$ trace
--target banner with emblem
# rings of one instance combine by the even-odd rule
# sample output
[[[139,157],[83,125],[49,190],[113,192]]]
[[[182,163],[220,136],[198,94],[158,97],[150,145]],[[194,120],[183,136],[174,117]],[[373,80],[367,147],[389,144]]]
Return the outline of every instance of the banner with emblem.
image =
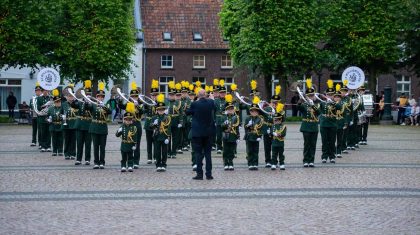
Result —
[[[365,81],[365,76],[364,72],[360,68],[355,66],[351,66],[351,67],[346,68],[342,74],[342,82],[344,83],[345,79],[346,81],[347,79],[348,83],[347,87],[350,89],[356,89],[363,85]]]
[[[46,90],[53,90],[57,88],[61,82],[59,72],[53,68],[45,68],[41,70],[40,70],[37,75],[37,79],[40,84],[41,87]]]

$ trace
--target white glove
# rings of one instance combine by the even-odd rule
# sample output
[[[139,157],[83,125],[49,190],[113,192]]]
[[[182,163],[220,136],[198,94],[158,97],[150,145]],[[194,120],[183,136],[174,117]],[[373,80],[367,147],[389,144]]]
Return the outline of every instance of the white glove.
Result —
[[[167,108],[164,113],[167,114],[169,113],[169,110]]]
[[[333,101],[329,98],[327,98],[327,103],[333,103]]]
[[[135,106],[138,106],[138,101],[134,100],[134,102],[133,102]]]
[[[275,132],[273,132],[273,136],[277,137],[279,135]]]
[[[155,119],[153,123],[153,125],[156,125],[154,126],[158,125],[158,119]]]
[[[253,123],[252,120],[249,120],[248,124],[245,126],[249,127],[252,126]]]
[[[123,130],[121,126],[118,130],[118,133],[121,133]]]
[[[236,141],[236,144],[239,144],[240,140],[238,138]]]
[[[227,120],[225,120],[224,125],[228,125],[229,123],[229,121]]]
[[[164,142],[164,144],[167,144],[165,145],[169,144],[169,139],[165,139]]]
[[[352,126],[354,124],[352,120],[349,125]]]
[[[104,105],[104,104],[101,100],[98,104],[98,106],[103,107]]]
[[[228,113],[225,111],[223,111],[222,114],[226,115]]]
[[[182,126],[182,124],[178,124],[178,126],[176,127],[181,128]]]
[[[52,116],[49,116],[47,120],[50,124],[52,121]]]
[[[262,138],[258,138],[255,140],[259,142],[261,139]]]
[[[136,150],[136,146],[133,146],[132,149],[134,152]]]
[[[310,99],[308,100],[310,105],[313,106],[314,104],[314,103],[312,99]]]
[[[267,129],[267,134],[270,134],[271,132],[271,130],[269,129]]]

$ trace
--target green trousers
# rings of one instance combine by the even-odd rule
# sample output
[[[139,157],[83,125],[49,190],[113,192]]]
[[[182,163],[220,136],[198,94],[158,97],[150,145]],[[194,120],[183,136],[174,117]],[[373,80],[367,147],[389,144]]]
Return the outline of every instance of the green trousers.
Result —
[[[91,159],[91,144],[92,140],[91,139],[91,135],[88,130],[77,130],[77,161],[82,161],[83,153],[84,151],[85,155],[85,161],[90,161]]]
[[[258,166],[258,162],[259,146],[259,142],[257,141],[246,141],[247,149],[247,154],[248,166]]]
[[[107,134],[92,134],[93,147],[94,153],[94,164],[97,165],[105,165],[105,151],[107,136]]]
[[[39,135],[40,137],[40,132],[38,132],[38,125],[37,120],[36,118],[32,118],[32,142],[30,142],[36,144],[37,142],[37,136],[39,141],[40,140]]]
[[[343,129],[343,134],[341,148],[342,146],[342,150],[345,150],[347,148],[348,144],[347,144],[349,132],[349,127],[348,125],[346,129]]]
[[[76,142],[77,140],[76,129],[65,129],[63,130],[64,140],[64,155],[67,156],[76,156]]]
[[[134,165],[139,165],[140,159],[140,140],[141,142],[142,130],[140,125],[140,129],[139,127],[136,134],[137,135],[136,148],[136,150],[134,150]]]
[[[47,123],[41,123],[40,122],[38,131],[40,131],[40,137],[39,142],[42,148],[47,149],[47,148],[51,148],[51,134],[49,130],[49,124]]]
[[[121,163],[121,167],[127,167],[128,164],[128,167],[133,167],[134,163],[134,155],[133,151],[127,152],[125,152],[121,151],[122,158]]]
[[[318,135],[318,132],[301,132],[303,133],[304,143],[303,156],[304,154],[303,163],[314,163],[316,148],[317,139]]]
[[[146,134],[147,150],[147,160],[152,160],[153,156],[153,130],[145,130]]]
[[[191,127],[191,123],[189,122],[188,121],[182,129],[183,131],[182,137],[183,141],[182,139],[182,147],[183,147],[187,148],[190,144],[190,139],[189,141],[188,135],[190,131]]]
[[[352,147],[354,147],[356,143],[357,135],[357,126],[358,125],[354,124],[353,125],[348,127],[349,131],[348,130],[347,142],[347,146]]]
[[[284,165],[285,156],[284,155],[284,143],[283,141],[280,145],[272,146],[272,155],[271,164],[274,165],[278,165],[276,164],[283,165]]]
[[[272,140],[273,140],[271,135],[267,134],[264,134],[263,137],[264,144],[265,162],[266,164],[271,162],[272,158]]]
[[[153,143],[154,147],[154,157],[156,161],[156,167],[164,167],[168,166],[166,164],[168,152],[168,145],[165,144],[164,141],[155,140]]]
[[[344,130],[342,129],[337,129],[336,142],[336,154],[341,154],[343,149],[343,138]]]
[[[59,153],[59,154],[63,153],[63,132],[61,131],[51,131],[52,143],[52,152],[55,153]]]
[[[223,147],[224,145],[223,152],[223,158],[224,166],[233,166],[233,161],[235,153],[236,146],[236,142],[233,142],[223,141]]]
[[[337,132],[337,128],[335,127],[322,127],[320,128],[322,143],[322,154],[321,158],[324,159],[335,159],[335,145]]]

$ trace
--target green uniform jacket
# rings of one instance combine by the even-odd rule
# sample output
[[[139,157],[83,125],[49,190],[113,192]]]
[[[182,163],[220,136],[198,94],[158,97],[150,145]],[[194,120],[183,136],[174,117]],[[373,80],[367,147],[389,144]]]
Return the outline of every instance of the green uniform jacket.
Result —
[[[62,125],[64,126],[61,128],[66,129],[76,129],[77,127],[77,118],[78,110],[72,107],[68,101],[62,103],[62,111],[65,116],[66,114],[66,121],[67,125]],[[62,123],[64,124],[64,122]]]
[[[107,107],[103,106],[99,106],[95,104],[89,104],[88,106],[87,104],[87,109],[91,111],[92,115],[92,121],[89,129],[89,133],[94,134],[108,134],[108,128],[107,124],[108,116],[111,112],[111,110]]]
[[[320,111],[319,104],[315,104],[312,106],[306,103],[303,103],[298,105],[298,109],[302,114],[303,120],[302,118],[302,123],[300,128],[300,132],[317,132],[319,131],[318,124],[319,122],[318,117],[320,113]]]
[[[261,116],[251,117],[253,116],[248,116],[245,121],[244,126],[245,124],[245,137],[244,139],[248,141],[257,141],[257,138],[261,138],[262,134],[263,121]],[[246,125],[250,122],[248,121],[252,120],[252,125],[248,127]]]
[[[346,106],[345,106],[346,104],[344,100],[342,99],[340,102],[340,108],[336,110],[337,127],[339,129],[344,129],[345,126],[347,126],[344,115]]]
[[[342,100],[344,108],[343,110],[344,110],[343,116],[347,125],[352,121],[353,110],[353,106],[352,101],[350,97],[351,96],[346,96],[342,98]]]
[[[120,150],[123,152],[129,152],[133,151],[132,148],[132,147],[136,145],[137,137],[137,127],[134,125],[126,125],[124,124],[120,127],[122,128],[122,132],[118,132],[118,129],[116,135],[117,137],[121,137],[121,143]]]
[[[284,146],[284,140],[286,135],[287,129],[287,128],[285,125],[281,124],[275,124],[272,126],[271,133],[277,133],[277,136],[274,136],[273,134],[273,138],[272,145],[273,147],[277,147]]]
[[[171,135],[171,117],[168,115],[164,114],[162,115],[156,115],[152,118],[151,123],[152,126],[154,130],[153,137],[154,140],[159,141],[164,141],[165,139],[169,139]],[[156,121],[154,120],[158,120],[157,125],[153,125],[153,123]]]
[[[272,115],[271,115],[264,113],[262,115],[263,119],[263,123],[264,123],[262,130],[263,135],[264,134],[267,134],[267,130],[271,129],[271,128],[273,124],[273,119]],[[268,112],[268,111],[272,110],[268,107],[264,108],[264,110]]]
[[[53,131],[55,132],[62,131],[62,109],[61,107],[57,107],[53,106],[48,109],[48,118],[52,117],[51,118],[52,121],[49,126],[49,131]]]
[[[320,127],[337,127],[336,111],[340,109],[340,104],[338,103],[333,102],[331,103],[325,102],[321,102],[321,110],[320,123]]]
[[[217,125],[221,126],[224,121],[224,117],[225,118],[223,114],[225,110],[225,106],[226,102],[225,99],[217,98],[215,100],[216,111],[215,112],[216,119],[215,117],[216,125]]]
[[[231,115],[226,114],[221,117],[222,124],[221,125],[223,132],[223,140],[229,142],[236,142],[236,140],[240,139],[239,124],[240,126],[239,117],[235,114]]]
[[[179,123],[180,124],[183,124],[183,114],[182,105],[180,100],[172,100],[168,101],[168,114],[170,115],[171,119],[171,123],[172,127],[177,127]]]
[[[44,108],[41,107],[47,103],[47,102],[51,100],[51,97],[49,96],[38,96],[36,99],[38,110],[39,111],[40,111]],[[40,116],[39,118],[38,116],[37,122],[40,123],[47,123],[47,121],[45,116]],[[48,115],[47,116],[48,118]]]
[[[153,130],[153,127],[151,125],[151,121],[154,115],[156,115],[156,113],[155,106],[150,106],[146,105],[147,106],[144,106],[145,121],[144,125],[144,129],[147,130]]]
[[[191,101],[189,97],[185,97],[187,98],[181,98],[181,105],[182,113],[185,114],[185,112],[190,106],[192,102]],[[184,124],[189,123],[191,123],[192,119],[191,115],[183,115],[183,122]]]
[[[141,127],[141,122],[142,116],[144,112],[144,108],[143,104],[140,103],[140,101],[136,101],[138,102],[138,105],[135,105],[135,109],[136,109],[134,116],[133,123],[137,128],[139,130],[141,130],[142,126]],[[119,108],[125,110],[126,108],[126,104],[128,103],[119,102],[121,103],[118,103]]]
[[[84,130],[87,131],[90,129],[90,125],[92,120],[92,115],[90,110],[89,109],[89,105],[86,103],[81,102],[77,101],[75,101],[69,105],[78,110],[76,125],[76,128],[80,130]]]

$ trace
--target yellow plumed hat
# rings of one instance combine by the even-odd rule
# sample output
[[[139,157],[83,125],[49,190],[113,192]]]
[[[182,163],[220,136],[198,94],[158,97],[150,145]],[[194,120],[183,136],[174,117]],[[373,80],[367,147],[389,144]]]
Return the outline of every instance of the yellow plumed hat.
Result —
[[[277,113],[281,113],[282,112],[284,108],[284,103],[283,105],[280,101],[278,104],[277,102],[276,111]]]
[[[341,87],[341,85],[340,84],[336,84],[336,91],[340,91]]]
[[[312,78],[307,78],[306,80],[306,84],[307,88],[312,88]]]
[[[213,81],[213,85],[216,86],[220,85],[219,84],[219,79],[217,78],[216,77]]]
[[[137,90],[137,86],[136,82],[132,81],[134,82],[131,82],[131,90]]]
[[[209,92],[213,92],[214,90],[213,86],[209,86]]]
[[[180,83],[177,83],[175,86],[176,91],[177,90],[181,90],[182,86]]]
[[[260,98],[258,96],[254,96],[253,100],[252,101],[253,104],[258,104],[260,102]]]
[[[54,89],[52,92],[52,94],[54,97],[58,97],[59,95],[59,90],[58,89]]]
[[[196,81],[195,83],[196,87],[201,87],[201,82],[200,81]]]
[[[237,89],[237,85],[233,83],[232,85],[231,83],[231,89],[232,91],[236,91]]]
[[[165,100],[164,94],[160,94],[156,97],[156,101],[160,103],[164,103],[164,98]]]
[[[126,110],[125,108],[126,112],[128,112],[134,114],[135,112],[135,106],[133,102],[128,102],[126,105]]]
[[[189,90],[192,91],[194,90],[194,85],[192,84],[189,85]]]
[[[174,89],[175,87],[175,82],[173,81],[169,81],[168,86],[170,89]]]
[[[332,89],[334,84],[333,85],[333,80],[329,79],[327,81],[327,85],[329,89]]]
[[[257,84],[256,80],[252,80],[250,83],[251,87],[251,90],[256,90],[257,86]]]
[[[228,103],[231,103],[233,99],[232,95],[231,94],[227,94],[225,97],[225,101]]]
[[[343,85],[346,86],[348,85],[348,80],[346,79],[343,81]]]
[[[89,88],[90,89],[92,85],[91,80],[85,80],[84,83],[84,88]]]
[[[105,84],[103,82],[99,82],[98,86],[98,90],[103,91],[104,91],[105,87]]]
[[[219,79],[219,85],[220,87],[224,87],[225,86],[225,82],[222,78],[220,81]]]
[[[159,82],[157,80],[153,79],[152,81],[151,88],[157,88],[155,89],[159,88]]]
[[[275,87],[275,95],[279,95],[281,91],[281,87],[282,86],[278,85]]]

